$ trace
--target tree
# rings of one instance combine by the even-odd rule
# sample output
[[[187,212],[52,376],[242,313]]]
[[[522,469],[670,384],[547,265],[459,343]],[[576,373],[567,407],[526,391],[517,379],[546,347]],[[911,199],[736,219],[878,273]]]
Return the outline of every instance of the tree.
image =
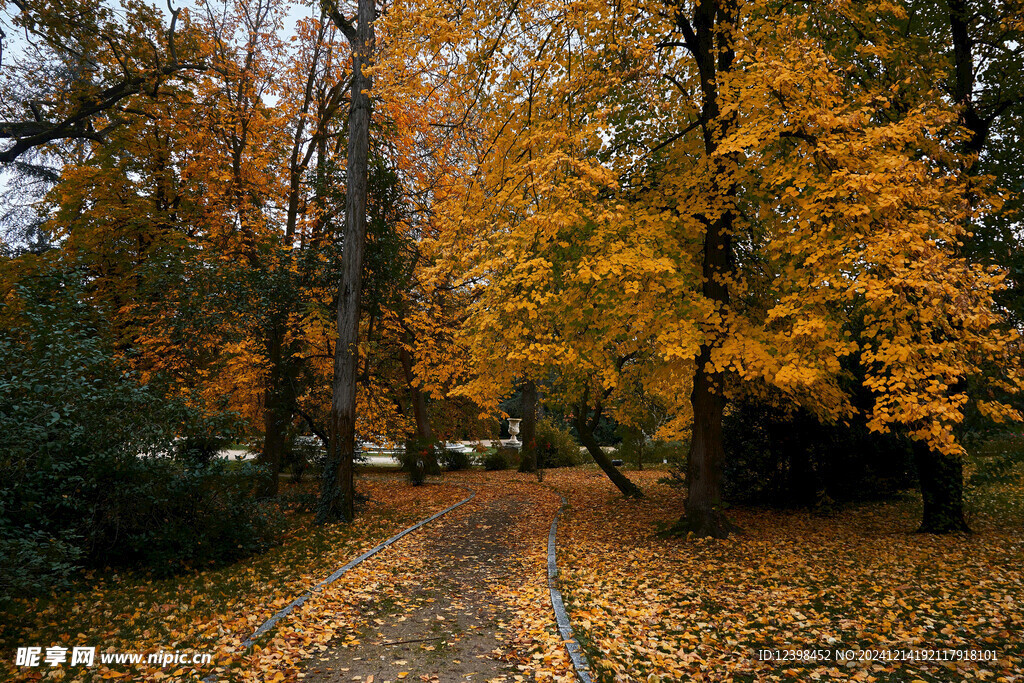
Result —
[[[252,473],[245,468],[227,472],[223,462],[202,462],[173,441],[176,436],[190,436],[196,443],[227,434],[232,418],[221,406],[186,400],[158,377],[144,382],[115,347],[109,324],[89,299],[81,269],[68,269],[48,256],[25,255],[0,262],[0,488],[0,584],[27,593],[48,585],[67,585],[71,571],[82,565],[134,564],[164,575],[187,567],[238,558],[264,549],[279,537],[280,522],[273,510],[252,498]]]
[[[909,2],[911,11],[917,10],[924,18],[919,27],[911,25],[908,30],[928,34],[944,47],[945,64],[940,63],[935,70],[945,77],[936,83],[956,105],[960,124],[966,130],[959,143],[962,172],[968,179],[964,197],[972,209],[985,207],[984,194],[993,183],[1013,189],[1008,202],[999,212],[970,211],[964,216],[966,238],[960,243],[960,252],[972,259],[1006,268],[1008,286],[995,296],[1012,321],[1021,321],[1019,239],[1012,227],[1023,187],[1014,167],[1016,153],[1002,146],[1021,135],[1024,109],[1021,105],[1024,86],[1019,77],[1024,60],[1020,46],[1024,8],[1018,2],[981,6],[968,0],[951,0],[934,6],[919,8]],[[920,531],[940,533],[968,530],[963,507],[963,467],[960,455],[942,453],[918,444],[914,449],[925,507]]]
[[[872,429],[905,431],[935,452],[956,453],[955,431],[968,400],[955,383],[999,367],[986,381],[1015,392],[1020,380],[1011,359],[1017,338],[1001,329],[994,301],[1002,276],[961,258],[964,180],[955,151],[956,115],[948,104],[922,88],[929,70],[906,56],[911,43],[893,28],[907,17],[899,7],[739,5],[709,1],[666,5],[661,13],[630,6],[565,18],[555,11],[545,38],[505,48],[510,58],[481,115],[486,150],[458,196],[445,208],[454,252],[463,256],[477,289],[465,345],[486,364],[489,387],[510,387],[512,378],[556,376],[576,397],[607,398],[619,388],[617,361],[636,354],[659,363],[695,364],[692,389],[693,435],[689,460],[687,514],[679,528],[701,535],[724,536],[731,526],[721,512],[722,414],[729,396],[743,383],[765,381],[827,422],[847,419],[855,409],[842,383],[842,359],[855,355],[874,398],[864,419]],[[1006,402],[981,400],[978,408],[998,418],[1017,417]],[[485,397],[483,379],[470,381],[464,391]],[[981,196],[975,210],[991,210]]]
[[[527,379],[523,385],[521,397],[522,439],[521,460],[519,468],[519,472],[535,472],[538,466],[537,457],[537,417],[538,395],[537,387],[533,379]]]
[[[737,185],[735,175],[737,156],[719,153],[722,141],[730,137],[736,125],[734,114],[723,106],[721,89],[735,63],[735,44],[739,27],[739,4],[733,0],[703,0],[694,4],[691,16],[687,16],[682,6],[675,7],[674,20],[695,63],[699,78],[700,108],[697,118],[712,179],[709,205],[699,218],[704,225],[701,276],[701,293],[716,312],[723,312],[730,302],[729,285],[734,269],[732,246]],[[721,429],[725,400],[725,375],[713,364],[713,356],[723,344],[722,329],[710,318],[702,327],[703,339],[696,361],[692,393],[693,432],[687,466],[687,497],[684,527],[700,536],[725,536],[731,529],[722,512],[722,480],[724,452]]]
[[[670,266],[660,257],[659,236],[634,228],[646,218],[624,206],[625,196],[616,193],[618,179],[598,158],[607,116],[608,91],[623,79],[618,71],[598,71],[605,46],[619,39],[605,17],[588,12],[577,14],[558,6],[513,6],[498,20],[481,29],[464,79],[476,105],[471,112],[476,141],[464,160],[468,168],[439,204],[440,230],[436,248],[452,271],[462,273],[470,303],[459,337],[472,369],[457,391],[489,408],[518,385],[533,383],[549,402],[571,410],[583,443],[623,492],[633,496],[640,490],[615,468],[593,438],[592,423],[599,421],[616,390],[620,359],[632,355],[671,314],[653,303],[678,283]],[[535,16],[545,16],[542,35],[531,28]],[[474,89],[480,83],[493,83],[493,87]]]
[[[574,414],[574,425],[581,441],[597,464],[624,496],[634,498],[643,496],[642,490],[618,470],[612,462],[610,457],[604,452],[594,437],[594,432],[604,412],[604,402],[612,392],[606,390],[602,392],[602,396],[596,399],[591,399],[588,386],[573,408]]]
[[[354,518],[354,462],[356,442],[356,404],[359,326],[363,258],[366,235],[366,212],[372,76],[369,70],[374,58],[374,23],[376,11],[374,0],[358,0],[355,16],[350,19],[344,16],[335,4],[329,7],[329,15],[348,40],[352,51],[352,69],[348,123],[348,148],[346,162],[345,223],[341,279],[338,284],[337,323],[338,336],[335,348],[334,374],[328,467],[325,472],[317,518],[320,522],[339,517],[351,522]]]
[[[170,8],[170,23],[165,29],[159,13],[150,6],[129,0],[111,7],[98,0],[55,4],[30,0],[6,0],[0,4],[0,11],[16,10],[8,27],[31,37],[25,54],[13,58],[12,73],[3,80],[3,105],[0,109],[0,138],[11,142],[0,153],[0,164],[12,163],[31,149],[59,142],[102,141],[127,119],[126,101],[141,93],[156,97],[164,84],[185,72],[203,71],[205,64],[194,55],[189,35],[185,45],[179,45],[178,24],[181,10]],[[12,39],[0,28],[0,58],[3,54],[3,41]]]
[[[132,119],[123,123],[83,166],[65,166],[66,192],[86,194],[72,203],[67,193],[59,200],[63,212],[57,218],[72,235],[65,251],[94,262],[107,251],[110,229],[122,240],[134,240],[135,262],[115,270],[105,265],[94,284],[108,296],[110,319],[119,321],[124,346],[137,353],[137,365],[147,373],[171,372],[182,385],[199,383],[204,389],[235,397],[236,407],[263,427],[264,441],[260,459],[268,467],[260,495],[276,495],[285,428],[291,418],[290,377],[295,371],[294,350],[286,347],[284,322],[291,307],[289,256],[282,247],[290,243],[295,222],[283,227],[270,217],[284,199],[281,149],[285,146],[287,120],[263,102],[280,67],[283,46],[274,33],[281,7],[272,1],[215,10],[207,4],[196,25],[207,38],[197,48],[214,68],[190,82],[165,83],[159,97],[133,100]],[[124,261],[124,254],[114,254],[105,263]],[[240,368],[228,381],[223,374]]]
[[[196,384],[211,395],[228,396],[264,437],[260,457],[268,472],[261,494],[275,495],[287,434],[302,397],[302,382],[318,359],[316,326],[304,327],[298,304],[310,294],[322,295],[322,278],[334,269],[333,199],[325,189],[339,132],[334,118],[343,101],[345,78],[329,24],[311,18],[299,23],[294,59],[285,59],[285,45],[279,38],[281,6],[272,2],[199,7],[200,17],[188,25],[206,38],[191,45],[212,68],[189,81],[166,79],[158,95],[137,95],[128,101],[125,118],[84,160],[63,165],[64,180],[52,196],[57,212],[50,228],[65,239],[62,255],[90,269],[96,301],[117,325],[121,348],[132,352],[136,367],[146,375],[164,373],[176,379],[179,387]],[[267,104],[269,94],[277,95],[274,107]]]
[[[322,522],[335,517],[352,520],[354,492],[353,461],[358,420],[360,316],[364,272],[363,265],[367,231],[368,175],[371,152],[371,129],[381,130],[380,148],[386,145],[402,181],[406,200],[417,206],[405,227],[413,235],[429,230],[433,201],[443,193],[455,151],[446,145],[452,129],[445,121],[452,114],[443,108],[457,99],[448,100],[451,64],[460,62],[449,53],[452,37],[446,32],[425,34],[420,20],[445,23],[444,13],[457,14],[460,4],[440,8],[431,3],[395,5],[381,19],[386,27],[383,45],[376,28],[377,11],[373,0],[358,0],[353,16],[346,16],[337,3],[324,4],[329,16],[345,36],[352,50],[353,72],[349,88],[348,145],[345,169],[345,228],[337,304],[338,340],[336,345],[331,420],[331,464],[323,482],[318,517]]]
[[[963,174],[957,149],[956,112],[916,86],[926,81],[927,67],[905,56],[912,53],[898,31],[877,28],[900,22],[905,16],[897,9],[879,15],[847,13],[837,22],[821,21],[832,36],[819,39],[827,63],[850,57],[849,75],[864,71],[846,88],[850,101],[844,106],[793,73],[776,82],[775,102],[789,113],[796,148],[814,143],[814,172],[822,174],[793,195],[792,214],[818,226],[818,246],[798,248],[793,240],[784,241],[808,276],[822,278],[818,287],[793,270],[788,276],[800,292],[802,314],[811,320],[806,306],[821,294],[848,282],[854,286],[841,310],[846,319],[839,328],[854,344],[849,351],[867,371],[864,382],[874,395],[867,422],[874,431],[905,430],[915,440],[926,503],[925,527],[940,531],[963,529],[961,499],[956,486],[947,489],[947,498],[938,501],[931,477],[946,475],[962,450],[954,435],[968,401],[975,400],[980,410],[998,420],[1018,417],[1008,404],[966,394],[966,379],[976,377],[1012,393],[1020,389],[1013,364],[999,361],[1000,369],[993,374],[986,357],[1005,357],[1017,345],[1016,336],[1002,331],[994,298],[1001,288],[1002,275],[962,258],[959,247],[968,235],[965,210],[985,212],[995,207],[980,193],[973,208],[961,200],[971,181]],[[854,54],[843,35],[861,35],[871,31],[874,47]],[[796,102],[850,113],[830,121],[822,110],[804,109],[813,118],[793,114]],[[851,202],[843,210],[825,209],[833,191]],[[944,523],[932,527],[936,505],[952,512]],[[788,35],[807,55],[814,54],[805,42]],[[863,61],[868,57],[885,66],[880,72]],[[839,241],[822,250],[823,234]],[[809,240],[810,235],[796,229],[794,239]],[[793,167],[778,169],[782,177],[793,174]],[[875,204],[862,204],[869,195],[876,195]],[[789,312],[779,306],[770,315]]]

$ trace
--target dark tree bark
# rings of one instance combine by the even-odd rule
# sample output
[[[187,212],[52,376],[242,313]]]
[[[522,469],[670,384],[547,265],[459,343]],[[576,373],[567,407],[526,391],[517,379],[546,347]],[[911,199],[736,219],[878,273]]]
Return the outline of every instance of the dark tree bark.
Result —
[[[265,341],[268,358],[268,375],[264,389],[263,421],[264,425],[264,438],[259,460],[268,470],[267,476],[262,479],[258,489],[258,495],[262,497],[274,497],[278,495],[280,473],[286,442],[286,430],[292,416],[292,401],[290,395],[290,385],[286,378],[280,332],[276,327],[270,331]]]
[[[426,394],[416,384],[413,369],[413,358],[407,348],[401,348],[399,354],[405,378],[409,389],[413,413],[417,431],[418,440],[429,443],[433,443],[433,433],[429,418]]]
[[[976,43],[971,34],[974,13],[967,0],[949,0],[949,27],[953,50],[953,69],[950,94],[959,107],[960,123],[969,132],[961,148],[967,156],[964,172],[970,177],[976,174],[977,160],[988,145],[993,124],[1017,101],[1016,97],[998,91],[1000,97],[989,101],[980,101],[976,94],[976,77],[977,59],[974,50]],[[963,490],[963,465],[959,457],[939,453],[928,448],[926,444],[914,442],[913,448],[924,505],[920,531],[931,533],[969,532],[964,513]],[[968,188],[966,200],[969,205],[974,203],[973,188]],[[966,229],[971,231],[970,218],[966,218]]]
[[[522,442],[521,456],[519,472],[535,472],[537,468],[537,452],[536,431],[538,394],[536,386],[533,380],[527,380],[523,386],[521,396],[522,422],[521,426]]]
[[[638,498],[643,496],[643,491],[618,470],[601,448],[594,436],[594,432],[600,420],[604,408],[599,402],[591,416],[587,398],[587,391],[584,395],[584,400],[575,407],[575,425],[582,444],[585,446],[598,465],[624,496]]]
[[[352,49],[353,68],[349,117],[346,174],[345,232],[342,259],[342,278],[338,288],[337,319],[338,340],[335,350],[334,375],[330,432],[329,457],[322,484],[317,519],[320,523],[339,518],[348,521],[354,520],[354,473],[357,375],[358,371],[358,339],[362,284],[362,270],[367,228],[366,213],[368,177],[369,127],[371,112],[370,91],[373,79],[363,71],[370,66],[374,44],[375,0],[358,0],[356,23],[344,17],[336,6],[330,8],[331,18],[346,37]]]
[[[918,472],[923,501],[923,516],[918,532],[942,534],[949,533],[970,532],[964,512],[963,493],[963,466],[961,458],[956,455],[947,455],[930,449],[926,443],[915,441],[913,445],[914,459]]]
[[[696,63],[700,80],[702,99],[700,118],[705,150],[712,172],[711,194],[721,200],[722,206],[719,213],[706,216],[702,268],[702,294],[722,311],[729,303],[727,280],[733,269],[731,237],[736,189],[732,170],[736,160],[717,156],[719,142],[728,135],[733,125],[732,116],[722,117],[718,90],[721,76],[732,69],[734,58],[732,36],[738,17],[736,0],[703,0],[693,9],[693,23],[684,15],[681,7],[677,10],[676,23]],[[705,340],[699,351],[691,397],[693,412],[693,436],[688,457],[687,477],[688,495],[684,517],[679,528],[701,536],[724,538],[732,528],[722,512],[722,482],[724,451],[722,440],[722,420],[724,409],[724,373],[707,369],[713,351],[721,342],[721,331],[707,323],[704,330]]]
[[[690,531],[699,536],[725,538],[732,529],[732,525],[725,518],[722,505],[722,486],[724,455],[722,436],[722,419],[724,407],[724,399],[721,392],[721,373],[708,373],[699,369],[695,374],[692,395],[693,419],[693,434],[688,458],[687,473],[688,496],[685,508],[685,520],[681,522],[681,530]],[[698,368],[709,361],[710,348],[704,345],[698,358]]]
[[[960,108],[960,122],[970,133],[964,144],[964,150],[967,154],[976,156],[983,151],[988,141],[992,123],[1005,108],[1000,102],[995,103],[995,113],[982,111],[974,97],[976,64],[970,30],[972,11],[966,0],[949,0],[950,33],[952,38],[954,67],[952,95]]]

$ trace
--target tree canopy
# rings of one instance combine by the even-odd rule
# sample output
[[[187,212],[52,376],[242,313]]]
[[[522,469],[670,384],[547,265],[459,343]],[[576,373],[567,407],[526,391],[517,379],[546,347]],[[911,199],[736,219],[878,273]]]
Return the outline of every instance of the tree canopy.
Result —
[[[917,445],[928,530],[961,529],[962,435],[967,422],[1020,420],[1019,191],[1021,8],[1016,4],[884,2],[582,2],[437,0],[305,6],[303,19],[278,0],[160,9],[136,2],[37,3],[17,0],[1,3],[0,158],[13,184],[40,176],[48,189],[32,206],[45,239],[30,249],[11,232],[1,273],[9,310],[20,282],[43,265],[81,274],[80,300],[104,320],[103,333],[144,382],[160,380],[181,396],[223,397],[259,437],[266,495],[274,495],[290,429],[308,430],[328,441],[321,519],[354,515],[351,468],[358,441],[442,438],[499,416],[499,402],[523,385],[537,389],[540,404],[563,414],[604,471],[630,496],[641,491],[605,457],[592,433],[603,418],[639,425],[656,408],[663,436],[689,441],[687,512],[679,527],[704,535],[726,536],[731,525],[722,512],[723,420],[731,404],[751,400],[806,411],[824,424],[856,423],[909,438]]]

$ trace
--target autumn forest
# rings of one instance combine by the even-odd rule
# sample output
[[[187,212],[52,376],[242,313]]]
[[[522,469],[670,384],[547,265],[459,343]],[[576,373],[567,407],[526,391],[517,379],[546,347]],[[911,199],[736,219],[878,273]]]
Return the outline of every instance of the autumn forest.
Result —
[[[1024,3],[1016,0],[305,0],[0,0],[0,680],[285,681],[511,681],[1024,681]]]

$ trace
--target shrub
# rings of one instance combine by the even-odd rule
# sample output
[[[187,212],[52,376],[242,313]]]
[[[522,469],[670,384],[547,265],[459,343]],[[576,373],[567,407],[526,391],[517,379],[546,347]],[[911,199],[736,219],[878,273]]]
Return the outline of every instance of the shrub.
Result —
[[[668,441],[648,438],[643,432],[636,428],[620,424],[619,430],[622,440],[618,448],[617,455],[629,466],[640,466],[644,464],[656,464],[669,463],[674,466],[680,463],[685,463],[689,445],[686,441]]]
[[[174,444],[174,455],[178,460],[190,462],[197,464],[207,464],[213,461],[217,454],[231,442],[229,438],[217,436],[192,436],[178,438]]]
[[[648,444],[644,451],[644,462],[662,463],[666,463],[670,464],[686,462],[690,446],[689,440],[681,441],[674,441],[654,440]]]
[[[445,449],[441,455],[441,462],[445,469],[449,471],[456,471],[468,469],[471,465],[471,461],[469,453]]]
[[[484,457],[484,466],[486,470],[491,471],[506,470],[518,463],[519,453],[517,449],[501,447]]]
[[[173,456],[179,460],[195,465],[210,464],[220,452],[244,437],[243,423],[235,414],[225,410],[204,406],[201,401],[195,401],[192,409],[178,407],[177,425],[171,425],[178,435],[174,440]],[[157,408],[152,418],[161,418],[161,404],[164,412],[174,404],[158,395],[153,398],[157,401]]]
[[[275,511],[251,501],[252,467],[229,472],[221,461],[204,462],[217,435],[204,433],[204,426],[230,421],[168,398],[157,384],[141,384],[103,342],[96,330],[87,326],[88,311],[68,300],[70,288],[52,293],[17,290],[23,301],[18,317],[10,316],[0,328],[0,558],[0,596],[27,585],[40,591],[64,582],[69,572],[82,565],[144,565],[162,574],[195,564],[229,560],[265,547],[276,539],[278,527]],[[177,448],[174,437],[179,433],[193,437]]]
[[[230,464],[217,460],[202,466],[182,468],[178,462],[163,459],[149,462],[142,460],[104,463],[110,468],[96,479],[104,482],[105,493],[98,490],[91,493],[95,517],[87,530],[94,546],[90,554],[91,563],[147,567],[157,575],[167,575],[186,568],[235,560],[263,550],[279,539],[284,526],[276,508],[256,500],[252,493],[260,469],[251,463]]]
[[[283,457],[283,463],[290,468],[292,475],[292,483],[297,484],[301,482],[306,471],[312,469],[315,476],[321,475],[327,456],[326,449],[318,437],[299,435],[292,435],[286,444],[285,451]]]
[[[70,575],[78,568],[82,552],[77,538],[67,532],[62,533],[62,537],[52,538],[42,531],[13,527],[0,510],[0,604],[14,595],[32,593],[47,588],[61,588],[70,585]]]
[[[969,481],[972,486],[998,484],[1011,484],[1017,480],[1016,467],[1024,461],[1024,435],[1018,429],[981,435],[981,439],[976,439],[969,449],[973,466]]]
[[[848,426],[821,424],[814,415],[803,409],[786,410],[766,402],[749,399],[733,403],[723,422],[724,445],[726,450],[725,475],[725,495],[730,501],[764,503],[781,506],[815,505],[819,500],[851,500],[890,495],[901,488],[912,484],[912,458],[908,442],[895,435],[871,433],[862,418]]]
[[[410,482],[415,486],[422,485],[427,474],[434,475],[441,473],[438,463],[438,455],[434,442],[416,438],[407,440],[405,450],[398,456],[404,470],[408,473]]]
[[[542,418],[537,422],[536,431],[537,457],[538,467],[547,468],[572,467],[581,463],[579,445],[567,430],[560,429],[554,422],[547,418]]]

